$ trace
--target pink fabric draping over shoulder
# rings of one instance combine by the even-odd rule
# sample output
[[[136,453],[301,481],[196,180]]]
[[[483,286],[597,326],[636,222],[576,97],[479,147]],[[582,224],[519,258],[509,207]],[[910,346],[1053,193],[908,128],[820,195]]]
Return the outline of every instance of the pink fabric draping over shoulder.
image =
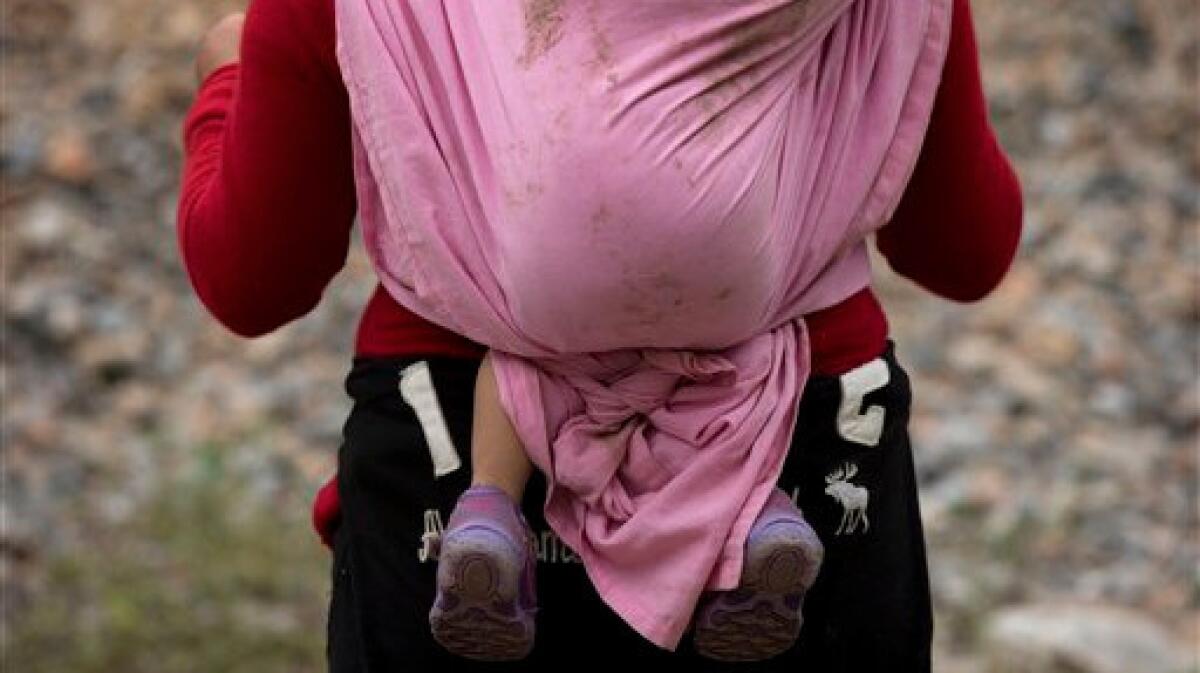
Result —
[[[547,521],[579,555],[603,598],[641,634],[665,649],[676,647],[702,591],[736,586],[747,532],[779,476],[810,367],[803,315],[836,303],[870,282],[864,238],[887,221],[911,172],[929,118],[948,38],[950,0],[338,0],[339,58],[350,96],[361,223],[368,250],[384,285],[407,309],[497,350],[496,372],[504,404],[533,461],[548,476]]]

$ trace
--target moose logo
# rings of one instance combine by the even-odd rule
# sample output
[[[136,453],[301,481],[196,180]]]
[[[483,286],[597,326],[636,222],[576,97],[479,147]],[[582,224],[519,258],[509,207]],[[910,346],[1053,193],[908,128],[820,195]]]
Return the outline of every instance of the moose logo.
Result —
[[[843,516],[834,535],[851,534],[856,532],[861,523],[864,534],[869,528],[869,521],[867,517],[867,508],[869,500],[869,494],[866,488],[851,483],[850,479],[856,475],[858,468],[854,463],[845,462],[826,477],[827,486],[825,493],[836,500],[843,508]]]

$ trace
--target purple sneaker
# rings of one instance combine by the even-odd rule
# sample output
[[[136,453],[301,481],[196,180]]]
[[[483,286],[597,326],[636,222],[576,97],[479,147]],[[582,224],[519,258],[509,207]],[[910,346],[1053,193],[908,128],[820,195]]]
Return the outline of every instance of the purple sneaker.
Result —
[[[502,490],[491,487],[471,487],[460,497],[441,541],[437,574],[437,594],[429,617],[433,636],[449,652],[466,658],[487,661],[521,660],[530,653],[534,641],[536,604],[534,536],[519,509]]]
[[[731,591],[712,593],[702,600],[695,617],[694,645],[698,653],[708,658],[724,661],[760,661],[779,655],[794,645],[802,623],[801,607],[805,593],[815,581],[824,553],[824,548],[816,534],[787,496],[777,489],[770,497],[750,530],[746,544],[745,561],[739,587]]]

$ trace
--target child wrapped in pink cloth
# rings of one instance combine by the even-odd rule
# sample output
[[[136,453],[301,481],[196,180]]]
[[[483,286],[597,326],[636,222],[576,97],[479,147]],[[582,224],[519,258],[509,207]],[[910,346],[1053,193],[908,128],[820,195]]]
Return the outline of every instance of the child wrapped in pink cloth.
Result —
[[[603,599],[640,634],[666,649],[676,647],[703,591],[732,589],[739,581],[748,531],[770,496],[782,466],[809,368],[804,316],[849,297],[870,282],[865,237],[887,222],[910,175],[929,119],[948,37],[950,0],[710,0],[485,2],[346,0],[338,3],[339,56],[351,101],[360,216],[369,253],[385,286],[407,309],[491,348],[502,405],[534,464],[547,475],[546,521],[578,553]]]

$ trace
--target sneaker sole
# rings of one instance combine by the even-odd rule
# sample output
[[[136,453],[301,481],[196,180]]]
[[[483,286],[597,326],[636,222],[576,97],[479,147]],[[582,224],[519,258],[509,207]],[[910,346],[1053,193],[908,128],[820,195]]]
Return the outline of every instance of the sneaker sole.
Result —
[[[806,523],[783,522],[769,525],[747,544],[747,553],[739,589],[715,594],[698,610],[693,641],[697,652],[707,658],[723,661],[759,661],[778,656],[794,645],[802,623],[801,608],[805,593],[815,580],[825,550],[814,532]]]
[[[534,614],[519,606],[520,577],[523,567],[522,560],[505,538],[491,531],[466,529],[443,539],[437,573],[438,597],[430,613],[430,623],[434,639],[448,651],[464,658],[485,661],[507,661],[523,659],[531,652],[534,639]]]

